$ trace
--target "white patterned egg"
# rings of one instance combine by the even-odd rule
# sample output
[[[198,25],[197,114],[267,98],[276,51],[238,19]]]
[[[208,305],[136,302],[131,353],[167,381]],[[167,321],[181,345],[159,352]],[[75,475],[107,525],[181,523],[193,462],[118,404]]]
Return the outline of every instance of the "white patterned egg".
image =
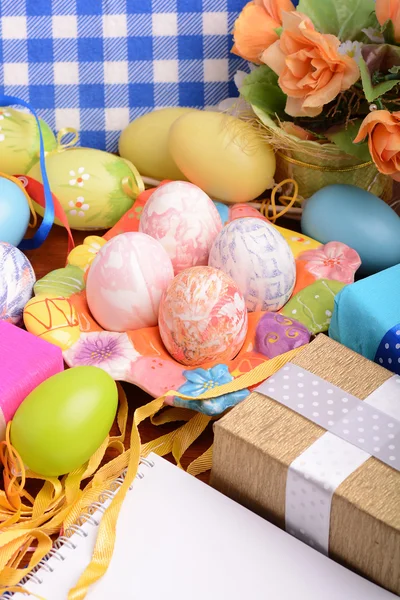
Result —
[[[255,218],[240,218],[227,224],[217,237],[211,249],[209,260],[209,265],[225,272],[236,282],[245,299],[247,308],[249,312],[262,311],[274,312],[281,309],[291,297],[296,282],[296,268],[294,256],[288,244],[280,233],[268,222]]]
[[[33,286],[36,280],[34,271],[31,264],[25,255],[17,248],[6,242],[0,242],[0,320],[4,320],[17,325],[21,324],[23,309],[32,296]]]
[[[188,182],[174,181],[161,186],[155,190],[148,202],[144,208],[140,218],[139,231],[149,235],[160,242],[170,257],[174,270],[175,275],[188,268],[196,266],[206,266],[211,246],[222,227],[222,222],[217,209],[209,197],[198,187]]]
[[[89,270],[86,285],[86,295],[89,308],[96,321],[106,330],[117,332],[123,332],[157,325],[159,307],[162,294],[173,278],[173,268],[170,260],[166,252],[159,242],[147,235],[139,232],[128,232],[116,236],[109,241],[100,249]]]

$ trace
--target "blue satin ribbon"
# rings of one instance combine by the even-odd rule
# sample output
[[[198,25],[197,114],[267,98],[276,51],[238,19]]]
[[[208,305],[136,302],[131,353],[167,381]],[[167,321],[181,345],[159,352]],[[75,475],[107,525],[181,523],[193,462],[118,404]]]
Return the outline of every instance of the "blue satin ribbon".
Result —
[[[43,139],[39,119],[34,108],[28,103],[22,99],[14,96],[0,95],[0,107],[15,105],[20,105],[26,107],[34,116],[39,130],[40,152],[40,165],[44,190],[45,204],[43,219],[41,224],[31,239],[26,239],[22,240],[18,247],[22,250],[31,250],[39,248],[45,241],[54,223],[55,210],[47,174],[45,164],[45,152]]]

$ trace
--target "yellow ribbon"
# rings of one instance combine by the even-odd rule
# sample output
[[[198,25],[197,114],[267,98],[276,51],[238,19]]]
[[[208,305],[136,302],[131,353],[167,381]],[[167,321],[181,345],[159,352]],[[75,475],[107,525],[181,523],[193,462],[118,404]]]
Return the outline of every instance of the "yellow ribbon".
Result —
[[[78,131],[74,128],[70,127],[65,127],[60,130],[57,135],[57,146],[56,151],[59,152],[63,151],[73,146],[77,143],[79,139],[79,135]],[[67,134],[72,134],[72,137],[70,141],[62,144],[62,140]]]
[[[262,201],[260,208],[261,213],[274,223],[291,209],[298,199],[298,195],[299,187],[296,181],[292,179],[286,179],[275,186],[271,193],[271,198],[267,198]],[[278,200],[286,207],[278,213],[277,211],[276,198],[276,194],[281,191],[282,187],[287,184],[292,184],[294,188],[293,196],[281,195]],[[269,215],[269,207],[272,206],[272,216]]]
[[[52,543],[50,535],[58,533],[62,525],[65,531],[107,489],[123,470],[127,469],[125,480],[105,512],[100,524],[96,544],[90,564],[81,576],[76,586],[69,592],[68,600],[82,600],[90,586],[102,577],[107,569],[113,553],[117,519],[125,496],[137,473],[140,457],[154,452],[161,456],[172,453],[179,467],[184,453],[214,418],[188,410],[188,417],[183,416],[182,409],[171,408],[156,419],[155,415],[163,408],[165,396],[176,396],[189,400],[205,400],[251,387],[268,378],[293,358],[302,348],[298,348],[264,363],[228,383],[209,390],[195,399],[172,390],[135,411],[130,438],[130,448],[125,451],[123,445],[128,415],[128,406],[124,391],[119,384],[119,406],[117,422],[120,434],[107,439],[87,464],[60,479],[43,477],[24,470],[10,444],[9,435],[1,445],[0,457],[6,472],[7,490],[0,492],[0,515],[2,522],[0,533],[0,586],[3,591],[10,590],[49,552]],[[159,423],[183,420],[187,422],[176,430],[142,445],[138,427],[148,417]],[[196,475],[211,467],[212,451],[211,447],[188,466],[188,472]],[[35,498],[26,493],[22,485],[24,477],[44,480],[44,485]],[[111,447],[116,448],[118,456],[100,467],[106,450]],[[90,478],[85,488],[81,490],[81,481]],[[33,553],[29,553],[31,546],[35,546]],[[19,522],[12,521],[16,514]],[[26,566],[27,555],[31,558]]]
[[[131,198],[135,200],[139,194],[145,190],[145,185],[137,169],[130,163],[130,167],[132,171],[132,176],[127,176],[122,179],[121,183],[122,189],[125,194]]]

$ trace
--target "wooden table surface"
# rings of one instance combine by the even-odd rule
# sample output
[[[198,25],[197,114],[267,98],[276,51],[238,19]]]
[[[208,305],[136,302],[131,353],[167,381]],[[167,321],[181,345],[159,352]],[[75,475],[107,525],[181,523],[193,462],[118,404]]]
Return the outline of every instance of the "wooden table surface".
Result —
[[[55,225],[45,243],[39,249],[26,252],[36,274],[37,281],[52,270],[65,266],[67,255],[67,235],[65,229]],[[199,439],[188,449],[181,462],[184,468],[193,460],[204,452],[212,442],[212,428],[210,425]],[[149,402],[152,398],[133,384],[124,383],[123,385],[128,399],[130,419],[136,408]],[[140,426],[142,444],[152,440],[176,428],[178,424],[154,426],[148,420]],[[102,235],[106,232],[72,231],[76,245],[81,244],[87,235]],[[299,231],[299,221],[279,219],[279,225]],[[204,481],[208,482],[209,472],[198,476]],[[172,455],[165,457],[173,462]],[[111,433],[118,433],[115,426]]]

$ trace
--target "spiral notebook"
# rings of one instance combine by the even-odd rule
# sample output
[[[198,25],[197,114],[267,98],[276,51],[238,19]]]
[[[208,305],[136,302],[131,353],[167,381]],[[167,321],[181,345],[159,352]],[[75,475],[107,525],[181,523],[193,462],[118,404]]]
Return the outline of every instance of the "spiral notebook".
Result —
[[[337,564],[161,458],[153,454],[142,461],[137,478],[125,499],[119,516],[115,549],[108,571],[100,581],[93,585],[86,596],[87,600],[108,600],[112,599],[135,600],[243,600],[247,598],[254,600],[336,600],[340,598],[355,600],[388,600],[396,597]],[[68,536],[58,540],[48,558],[42,561],[42,566],[28,577],[24,588],[48,600],[66,600],[69,589],[76,584],[81,573],[90,562],[102,513],[123,480],[123,476],[116,480],[113,490],[106,490],[94,506],[97,510],[91,515],[87,515],[83,526],[72,526]],[[15,593],[12,600],[26,600],[26,595]]]

